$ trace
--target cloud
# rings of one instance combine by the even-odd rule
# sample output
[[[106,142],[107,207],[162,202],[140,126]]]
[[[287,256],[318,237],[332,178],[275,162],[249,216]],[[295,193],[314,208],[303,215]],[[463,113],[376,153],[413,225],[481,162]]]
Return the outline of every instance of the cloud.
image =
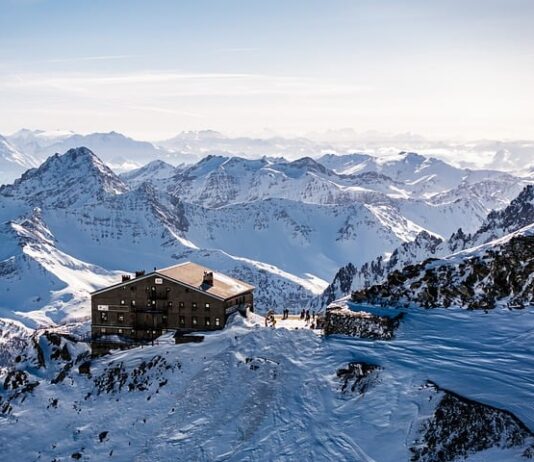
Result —
[[[85,61],[98,61],[119,60],[142,57],[139,55],[103,55],[101,56],[96,56],[74,57],[56,58],[39,61],[37,62],[56,63],[82,62]]]
[[[0,79],[0,88],[7,88],[51,90],[68,92],[101,94],[107,90],[122,94],[130,92],[134,96],[140,91],[150,90],[153,96],[183,97],[269,95],[294,96],[328,96],[358,94],[367,91],[369,87],[336,83],[312,78],[239,73],[191,73],[169,72],[141,72],[137,73],[107,74],[81,74],[75,73],[47,74],[26,74],[8,75]]]

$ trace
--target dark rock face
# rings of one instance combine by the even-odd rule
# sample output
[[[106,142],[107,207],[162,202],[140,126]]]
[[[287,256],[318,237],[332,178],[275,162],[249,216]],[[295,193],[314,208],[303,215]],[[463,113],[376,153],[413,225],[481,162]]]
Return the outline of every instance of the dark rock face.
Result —
[[[333,307],[328,309],[326,313],[324,331],[326,335],[340,334],[363,338],[367,338],[387,340],[392,339],[403,315],[403,312],[394,317],[379,316],[369,313],[363,311],[359,312],[354,312],[346,308],[337,307]]]
[[[327,305],[336,300],[341,295],[350,293],[352,282],[357,270],[353,264],[350,263],[345,266],[340,268],[336,274],[333,281],[325,290],[322,295],[322,304]]]
[[[501,245],[489,248],[479,254],[466,256],[462,259],[452,260],[441,260],[429,259],[417,265],[410,265],[389,274],[384,283],[354,292],[352,296],[353,301],[387,305],[414,304],[425,307],[440,307],[459,306],[474,309],[490,309],[499,304],[506,304],[510,307],[519,308],[534,303],[534,281],[531,276],[534,272],[534,236],[518,235]]]
[[[343,393],[350,392],[359,394],[357,395],[363,394],[378,381],[378,374],[380,367],[376,365],[363,362],[350,362],[347,366],[337,370],[336,374],[341,382],[341,390]]]
[[[413,265],[426,259],[445,256],[474,246],[484,244],[513,232],[534,223],[534,185],[528,185],[507,207],[499,211],[494,211],[489,214],[479,230],[473,235],[467,234],[460,228],[446,241],[432,235],[425,231],[420,232],[414,241],[402,244],[394,251],[389,259],[385,259],[381,256],[357,268],[350,263],[339,270],[332,282],[318,299],[313,302],[315,306],[325,306],[337,299],[349,294],[351,290],[361,291],[377,284],[382,284],[385,278],[394,271],[400,271],[408,265]]]
[[[181,368],[181,363],[170,364],[161,356],[157,355],[148,361],[143,361],[136,367],[130,370],[125,367],[122,362],[110,364],[101,375],[93,379],[97,396],[103,393],[114,393],[126,388],[130,391],[142,391],[154,389],[154,390],[166,384],[166,380],[162,382],[163,373],[168,370],[173,370]]]
[[[426,385],[431,391],[430,399],[440,399],[432,415],[419,427],[419,437],[410,449],[412,454],[411,462],[448,462],[464,458],[477,452],[494,447],[505,448],[524,447],[523,457],[528,457],[534,447],[534,434],[513,414],[505,410],[495,408],[463,397],[453,392],[441,389],[434,383],[430,382]]]
[[[394,250],[390,258],[385,260],[382,255],[358,268],[351,263],[339,269],[332,282],[325,290],[319,299],[315,300],[314,305],[326,306],[341,297],[350,294],[352,288],[366,288],[383,280],[386,275],[396,269],[400,269],[406,264],[418,261],[422,256],[433,255],[439,251],[440,247],[443,243],[442,239],[423,231],[417,235],[415,241],[404,243]]]
[[[488,216],[486,220],[481,227],[473,237],[473,242],[478,242],[482,238],[487,242],[508,233],[516,231],[534,222],[534,185],[527,185],[514,201],[513,200],[508,207],[500,211],[492,211]]]

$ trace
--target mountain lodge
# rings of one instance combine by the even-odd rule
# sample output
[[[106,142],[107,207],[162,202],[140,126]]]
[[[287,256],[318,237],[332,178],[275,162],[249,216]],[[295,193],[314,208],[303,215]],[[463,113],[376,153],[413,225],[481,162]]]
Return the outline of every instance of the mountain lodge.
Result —
[[[186,262],[151,272],[146,275],[144,271],[136,272],[134,277],[127,275],[122,275],[122,282],[91,293],[92,315],[91,333],[93,338],[116,335],[136,340],[151,340],[161,335],[163,331],[174,330],[181,334],[199,331],[222,329],[231,313],[239,311],[243,314],[248,310],[253,311],[253,286],[231,277],[191,262]]]

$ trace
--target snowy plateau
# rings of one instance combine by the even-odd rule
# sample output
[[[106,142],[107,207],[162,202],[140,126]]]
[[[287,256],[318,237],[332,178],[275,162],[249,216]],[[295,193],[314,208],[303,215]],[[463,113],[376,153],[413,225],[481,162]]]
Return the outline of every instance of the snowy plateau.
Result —
[[[303,155],[316,147],[304,139],[263,141],[225,138],[215,132],[186,133],[160,144],[138,142],[117,133],[88,135],[23,130],[0,140],[0,296],[0,452],[4,461],[114,460],[119,461],[401,461],[444,462],[461,460],[498,462],[534,459],[534,178],[530,170],[470,167],[453,165],[440,158],[411,152],[383,155],[371,153]],[[224,330],[210,332],[201,343],[176,345],[167,333],[157,343],[92,357],[87,338],[90,322],[90,292],[121,280],[121,274],[193,261],[254,284],[256,313],[245,319],[236,314]],[[355,330],[325,332],[282,323],[275,329],[265,327],[262,315],[269,310],[298,312],[305,307],[327,316],[333,306]],[[287,160],[275,146],[300,154]],[[395,318],[386,336],[379,322]],[[247,149],[255,155],[236,155]]]

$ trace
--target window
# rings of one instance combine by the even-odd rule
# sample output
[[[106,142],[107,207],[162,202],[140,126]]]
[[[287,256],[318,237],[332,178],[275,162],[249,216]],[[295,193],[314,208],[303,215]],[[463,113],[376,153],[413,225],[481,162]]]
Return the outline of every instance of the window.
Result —
[[[167,315],[162,315],[162,320],[165,321],[167,320]]]
[[[119,314],[118,317],[118,321],[119,323],[123,323],[124,321],[124,314]]]
[[[152,286],[151,289],[152,292],[155,292],[156,291],[156,287],[154,286]]]
[[[198,321],[196,316],[193,316],[192,319],[192,324],[193,326],[197,326]]]
[[[180,301],[179,304],[179,308],[184,308],[185,304],[184,306],[184,302]]]
[[[220,318],[215,318],[215,326],[219,327],[220,325]]]
[[[136,303],[135,300],[132,300],[131,302],[131,306],[135,307]]]
[[[210,303],[205,303],[205,310],[210,310]]]
[[[211,325],[211,321],[209,317],[205,317],[205,325],[206,327],[210,327]]]
[[[179,316],[179,325],[182,327],[186,326],[185,325],[185,316]]]
[[[196,302],[192,302],[192,309],[195,310],[197,309],[197,304]]]
[[[120,303],[121,305],[125,305],[125,300],[121,300]]]
[[[108,321],[108,313],[106,312],[101,312],[101,321],[106,322]]]
[[[154,300],[152,300],[152,305],[156,305],[156,301]]]
[[[106,328],[101,328],[101,333],[106,333]]]
[[[122,334],[123,333],[123,329],[119,328],[118,330],[118,334]]]
[[[168,302],[168,307],[172,307],[173,306],[173,302],[171,301]]]

